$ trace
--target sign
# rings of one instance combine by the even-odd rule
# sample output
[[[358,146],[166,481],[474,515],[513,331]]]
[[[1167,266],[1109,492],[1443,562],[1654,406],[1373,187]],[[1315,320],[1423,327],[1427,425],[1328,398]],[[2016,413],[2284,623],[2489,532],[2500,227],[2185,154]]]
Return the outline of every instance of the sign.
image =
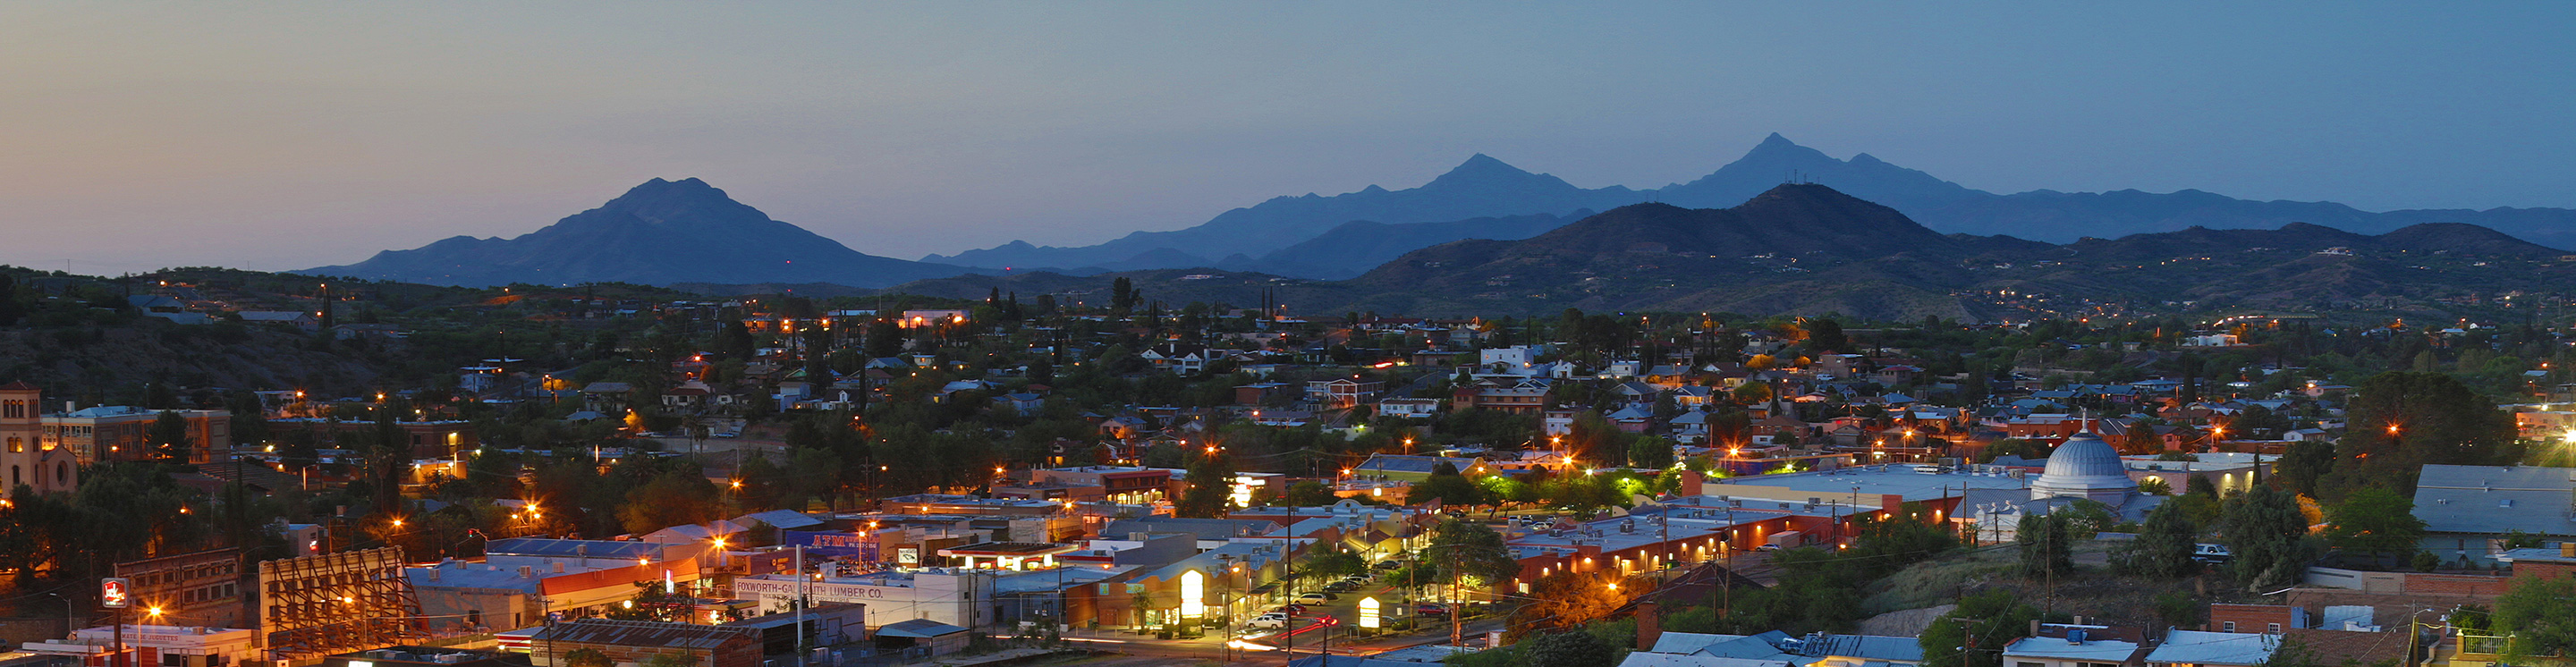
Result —
[[[917,565],[920,561],[920,552],[918,548],[905,547],[897,549],[897,563],[904,565]]]
[[[127,578],[112,577],[101,579],[101,606],[107,608],[127,608],[130,604],[130,582]]]
[[[1374,597],[1365,597],[1358,602],[1358,623],[1361,628],[1376,629],[1382,627],[1381,614],[1382,603]]]

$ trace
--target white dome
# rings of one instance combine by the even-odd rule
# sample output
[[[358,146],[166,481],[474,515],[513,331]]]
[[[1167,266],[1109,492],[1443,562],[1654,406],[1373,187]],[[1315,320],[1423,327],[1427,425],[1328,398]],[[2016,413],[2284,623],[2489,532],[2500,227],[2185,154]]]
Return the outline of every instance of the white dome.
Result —
[[[2114,504],[2136,490],[2136,483],[2129,478],[2126,468],[2115,449],[2096,435],[2086,432],[2076,434],[2056,449],[2049,458],[2042,475],[2033,483],[2031,490],[2033,499],[2052,497],[2086,497]]]

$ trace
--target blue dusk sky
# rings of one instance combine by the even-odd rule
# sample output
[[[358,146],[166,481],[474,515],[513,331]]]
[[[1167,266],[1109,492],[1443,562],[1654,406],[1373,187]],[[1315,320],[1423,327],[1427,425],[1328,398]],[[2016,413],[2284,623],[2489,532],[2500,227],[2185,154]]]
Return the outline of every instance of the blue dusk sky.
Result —
[[[910,259],[1023,239],[1053,246],[1095,243],[1139,229],[1176,229],[1272,196],[1417,186],[1477,152],[1584,186],[1655,187],[1704,175],[1775,131],[1841,158],[1861,151],[1985,191],[2197,188],[2245,198],[2342,201],[2365,209],[2575,205],[2576,3],[1901,3],[869,2],[228,3],[10,2],[0,8],[0,230],[0,263],[108,274],[186,264],[281,270],[347,262],[456,235],[517,236],[604,201],[649,178],[701,177],[761,210],[870,253]]]

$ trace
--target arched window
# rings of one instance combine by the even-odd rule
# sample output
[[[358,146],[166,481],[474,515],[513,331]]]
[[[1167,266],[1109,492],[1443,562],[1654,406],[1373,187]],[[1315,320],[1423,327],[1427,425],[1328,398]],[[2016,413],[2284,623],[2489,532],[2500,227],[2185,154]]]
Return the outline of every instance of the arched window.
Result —
[[[13,436],[7,439],[7,451],[10,453],[23,453],[25,450],[24,440],[20,437]]]
[[[57,462],[57,484],[68,485],[68,478],[69,468],[67,462]]]

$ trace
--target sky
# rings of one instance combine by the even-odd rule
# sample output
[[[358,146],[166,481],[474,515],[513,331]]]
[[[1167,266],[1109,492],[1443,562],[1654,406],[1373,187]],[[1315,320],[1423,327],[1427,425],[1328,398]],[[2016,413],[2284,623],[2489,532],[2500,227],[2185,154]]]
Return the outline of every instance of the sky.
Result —
[[[1584,186],[1655,187],[1706,175],[1774,132],[1841,158],[1862,152],[1985,191],[2197,188],[2250,199],[2338,200],[2364,209],[2576,205],[2576,39],[2576,3],[1738,3],[1022,2],[848,3],[787,2],[0,3],[0,263],[101,274],[211,265],[276,271],[350,262],[455,235],[517,236],[603,202],[650,178],[700,177],[763,211],[868,253],[910,259],[1020,240],[1085,246],[1138,230],[1179,229],[1274,196],[1417,186],[1477,152]]]

